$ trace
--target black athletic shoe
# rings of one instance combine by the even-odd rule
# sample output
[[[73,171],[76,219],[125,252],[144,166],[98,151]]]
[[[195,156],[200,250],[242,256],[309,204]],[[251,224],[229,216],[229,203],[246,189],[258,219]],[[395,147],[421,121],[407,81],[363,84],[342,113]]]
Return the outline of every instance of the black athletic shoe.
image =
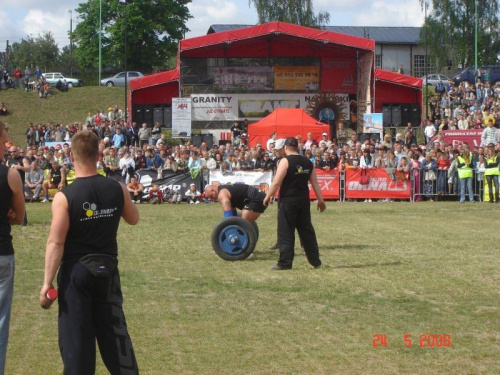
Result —
[[[278,265],[274,265],[276,266],[273,266],[269,269],[274,270],[291,270],[291,267],[289,268],[282,267]]]
[[[269,247],[269,250],[278,250],[279,248],[277,243],[274,245]]]

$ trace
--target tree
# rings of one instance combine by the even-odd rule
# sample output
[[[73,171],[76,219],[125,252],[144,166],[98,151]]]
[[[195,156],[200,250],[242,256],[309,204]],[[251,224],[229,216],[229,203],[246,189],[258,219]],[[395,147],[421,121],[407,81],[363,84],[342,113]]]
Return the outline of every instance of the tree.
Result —
[[[260,23],[264,23],[274,21],[281,21],[304,26],[318,27],[326,24],[330,21],[330,16],[328,12],[320,12],[316,15],[313,8],[312,0],[249,0],[249,7],[253,2],[258,14]]]
[[[176,54],[178,42],[188,30],[186,26],[187,19],[191,18],[187,5],[192,0],[128,0],[126,4],[116,0],[102,1],[102,52],[103,66],[111,67],[124,66],[125,17],[127,19],[127,67],[131,70],[138,70],[146,73],[151,71],[153,66],[161,67],[166,65],[169,58]],[[99,44],[99,0],[89,0],[85,3],[81,3],[76,10],[83,21],[78,24],[73,33],[73,40],[76,46],[74,54],[81,67],[86,68],[94,68],[98,66]]]
[[[10,67],[40,66],[45,71],[49,71],[58,66],[59,49],[50,31],[44,34],[40,34],[35,38],[29,36],[19,42],[13,43],[12,48],[12,52],[10,58]]]
[[[451,60],[456,68],[459,64],[463,67],[473,66],[475,61],[475,0],[419,0],[423,8],[426,2],[429,13],[421,30],[420,40],[423,45],[427,41],[430,58],[436,61],[438,70],[443,67],[448,65],[448,60]],[[497,56],[500,50],[500,40],[497,32],[499,24],[498,14],[499,10],[499,0],[477,0],[478,22],[478,65],[495,64],[498,60]],[[425,34],[427,30],[427,38]]]

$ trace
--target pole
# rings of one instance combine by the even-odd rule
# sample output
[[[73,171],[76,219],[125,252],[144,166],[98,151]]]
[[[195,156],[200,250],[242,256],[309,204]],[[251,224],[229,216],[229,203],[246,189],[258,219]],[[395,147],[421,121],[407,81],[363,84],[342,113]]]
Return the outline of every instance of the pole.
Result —
[[[428,65],[428,43],[427,22],[427,0],[426,0],[424,4],[424,12],[425,40],[425,60],[424,69],[425,85],[423,89],[424,95],[424,101],[425,117],[427,120],[427,91],[428,69],[427,71]]]
[[[101,85],[102,64],[102,15],[102,0],[100,0],[99,5],[99,78],[98,85]]]
[[[478,17],[477,0],[474,1],[475,9],[475,69],[477,73],[478,65]]]
[[[127,4],[127,0],[125,0],[125,25],[124,34],[125,32],[124,40],[125,54],[124,52],[125,58],[124,62],[125,68],[125,115],[124,113],[125,119],[125,123],[127,123],[127,77],[128,74],[127,69],[127,37],[128,17]]]
[[[72,72],[73,58],[73,54],[72,35],[72,10],[68,10],[68,11],[70,14],[70,74],[71,78],[73,74]]]

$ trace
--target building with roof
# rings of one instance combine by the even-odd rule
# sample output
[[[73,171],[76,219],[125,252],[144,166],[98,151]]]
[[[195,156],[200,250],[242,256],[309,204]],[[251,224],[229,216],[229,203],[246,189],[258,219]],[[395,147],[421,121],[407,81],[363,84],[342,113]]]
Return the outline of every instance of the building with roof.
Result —
[[[324,30],[375,40],[375,67],[378,68],[391,71],[396,71],[403,65],[404,73],[412,76],[421,77],[425,76],[425,59],[426,61],[425,47],[419,44],[421,27],[387,27],[339,26],[324,26]],[[253,25],[226,25],[216,24],[209,27],[208,34],[231,31],[252,26]],[[429,67],[428,73],[432,73],[432,67]]]

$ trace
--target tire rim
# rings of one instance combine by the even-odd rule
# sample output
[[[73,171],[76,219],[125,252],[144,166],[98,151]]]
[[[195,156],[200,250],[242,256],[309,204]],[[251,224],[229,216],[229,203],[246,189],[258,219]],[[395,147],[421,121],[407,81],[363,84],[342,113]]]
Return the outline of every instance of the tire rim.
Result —
[[[244,229],[239,226],[235,225],[231,225],[224,228],[219,235],[219,242],[221,249],[225,252],[230,255],[239,255],[243,253],[247,250],[249,242],[249,237],[247,233]]]

